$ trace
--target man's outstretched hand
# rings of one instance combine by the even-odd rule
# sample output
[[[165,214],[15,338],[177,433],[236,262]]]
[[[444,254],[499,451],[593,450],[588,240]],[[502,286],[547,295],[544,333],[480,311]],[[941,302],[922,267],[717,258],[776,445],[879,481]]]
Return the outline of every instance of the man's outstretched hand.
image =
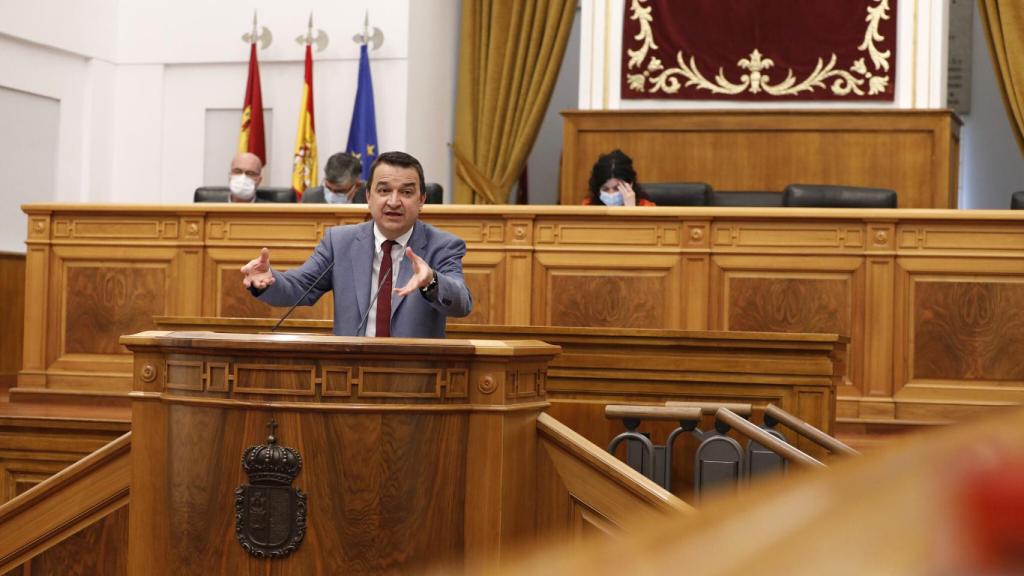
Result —
[[[394,289],[395,293],[400,296],[406,296],[414,291],[429,285],[433,278],[433,270],[427,265],[425,261],[414,253],[411,247],[407,247],[405,253],[407,258],[409,258],[413,267],[413,275],[404,287]]]
[[[243,285],[247,288],[254,288],[258,290],[262,290],[273,284],[275,280],[271,271],[269,259],[269,250],[265,247],[261,249],[260,256],[243,266],[240,270],[243,275]]]

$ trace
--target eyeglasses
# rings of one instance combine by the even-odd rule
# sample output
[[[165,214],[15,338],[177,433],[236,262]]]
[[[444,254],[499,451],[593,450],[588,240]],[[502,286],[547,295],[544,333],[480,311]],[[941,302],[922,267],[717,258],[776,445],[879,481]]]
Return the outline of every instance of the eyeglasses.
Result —
[[[243,174],[251,178],[256,178],[260,176],[260,172],[251,170],[244,170],[240,168],[232,168],[230,173],[233,175],[239,175]]]
[[[358,181],[354,182],[347,186],[338,186],[331,183],[327,181],[324,181],[324,187],[329,190],[335,193],[340,194],[348,194],[354,189],[358,186]]]

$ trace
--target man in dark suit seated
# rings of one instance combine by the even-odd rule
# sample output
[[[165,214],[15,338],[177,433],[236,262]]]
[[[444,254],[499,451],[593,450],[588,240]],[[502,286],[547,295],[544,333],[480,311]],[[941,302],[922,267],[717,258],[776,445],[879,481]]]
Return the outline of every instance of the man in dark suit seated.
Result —
[[[252,203],[256,201],[256,189],[262,180],[262,161],[254,154],[246,152],[236,154],[231,163],[229,185],[230,193],[229,202],[238,203]]]
[[[350,154],[341,152],[332,155],[328,160],[325,166],[324,181],[322,185],[307,189],[303,194],[302,203],[325,203],[337,204],[366,203],[364,184],[360,179],[362,168],[360,159]]]

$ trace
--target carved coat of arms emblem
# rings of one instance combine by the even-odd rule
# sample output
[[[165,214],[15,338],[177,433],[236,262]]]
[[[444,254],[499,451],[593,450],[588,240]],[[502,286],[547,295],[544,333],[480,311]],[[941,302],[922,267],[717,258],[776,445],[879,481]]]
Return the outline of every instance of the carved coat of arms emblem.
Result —
[[[277,422],[272,419],[268,425],[269,433],[265,444],[252,446],[245,450],[242,457],[242,464],[250,483],[238,487],[235,492],[236,535],[243,549],[256,558],[281,558],[294,552],[304,538],[306,523],[306,494],[290,485],[303,467],[301,457],[295,449],[278,444],[275,434]]]

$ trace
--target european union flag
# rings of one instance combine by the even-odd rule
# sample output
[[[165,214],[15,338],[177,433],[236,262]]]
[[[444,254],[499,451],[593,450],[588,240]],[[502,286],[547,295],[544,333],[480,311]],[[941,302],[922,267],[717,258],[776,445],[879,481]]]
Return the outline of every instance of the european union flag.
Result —
[[[368,182],[370,166],[378,154],[378,148],[373,91],[367,45],[363,44],[360,49],[358,84],[350,130],[346,149],[350,153],[360,158],[362,163],[362,179]]]

